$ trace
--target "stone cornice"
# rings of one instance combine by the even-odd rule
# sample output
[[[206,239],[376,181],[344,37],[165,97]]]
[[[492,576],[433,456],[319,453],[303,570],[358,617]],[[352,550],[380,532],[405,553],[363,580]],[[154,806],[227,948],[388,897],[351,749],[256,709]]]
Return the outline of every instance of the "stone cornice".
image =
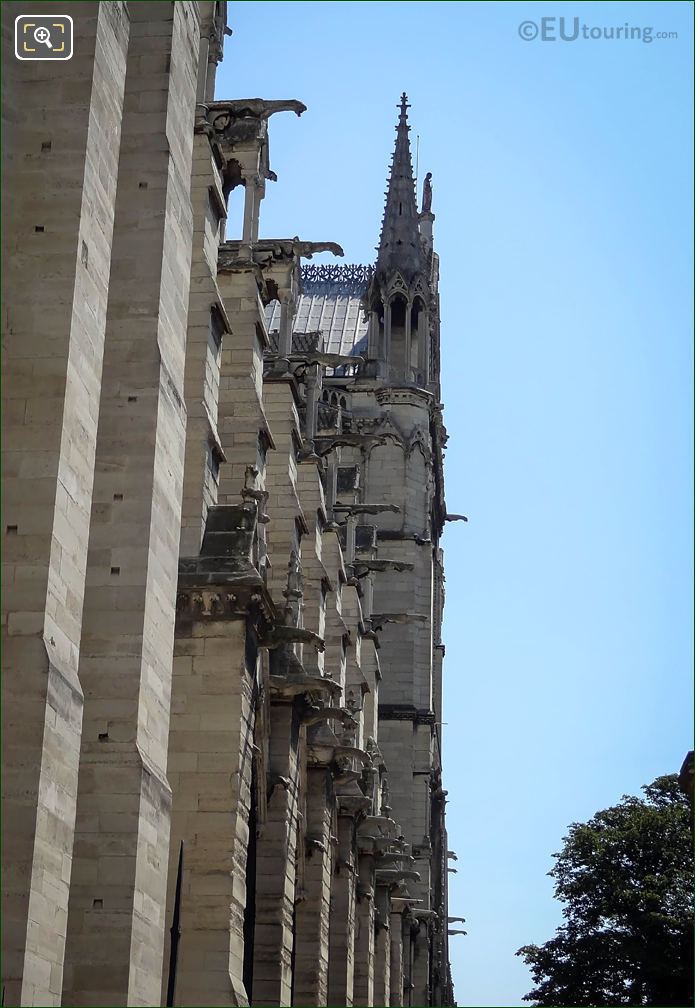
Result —
[[[435,712],[427,709],[418,709],[414,705],[400,704],[382,704],[380,703],[378,707],[378,714],[379,720],[388,721],[410,721],[420,725],[435,725]]]
[[[222,581],[213,573],[206,575],[197,572],[192,574],[180,576],[176,602],[176,620],[177,628],[196,622],[207,622],[244,619],[249,615],[256,617],[262,625],[271,625],[277,617],[276,609],[265,587],[259,579],[259,583],[246,583],[240,579],[232,582]]]
[[[389,386],[377,389],[375,393],[375,397],[380,406],[403,404],[429,408],[434,399],[433,394],[427,390],[415,387],[407,387]]]

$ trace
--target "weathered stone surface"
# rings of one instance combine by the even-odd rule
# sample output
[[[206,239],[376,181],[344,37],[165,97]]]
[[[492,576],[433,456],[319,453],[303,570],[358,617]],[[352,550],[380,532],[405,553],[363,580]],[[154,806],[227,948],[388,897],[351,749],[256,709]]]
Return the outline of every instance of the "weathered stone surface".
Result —
[[[127,45],[129,30],[125,3],[45,4],[46,11],[74,16],[76,57],[63,64],[20,62],[12,58],[14,19],[27,8],[10,2],[2,6],[5,64],[3,119],[4,201],[3,211],[5,316],[3,320],[4,564],[7,568],[3,596],[3,982],[6,1004],[60,1004],[74,825],[82,703],[78,667],[101,372]]]
[[[143,2],[132,7],[108,305],[79,676],[85,692],[73,873],[70,897],[64,995],[67,1004],[159,1004],[171,795],[166,773],[185,424],[182,394],[192,225],[189,192],[199,32],[195,4],[183,2],[164,12],[157,3]],[[113,816],[113,802],[130,801],[129,815]],[[160,74],[160,88],[152,88],[151,74]]]
[[[261,203],[270,180],[269,123],[275,113],[305,111],[298,98],[212,100],[225,23],[225,3],[45,4],[75,15],[76,51],[57,85],[40,63],[9,66],[5,94],[6,177],[15,201],[7,210],[9,301],[6,320],[6,593],[3,701],[5,914],[3,976],[6,1005],[440,1005],[453,1003],[447,945],[445,794],[441,777],[443,558],[438,544],[445,519],[439,374],[438,263],[432,247],[431,181],[422,214],[417,213],[404,97],[376,267],[315,267],[303,279],[301,258],[343,250],[334,241],[259,237]],[[243,189],[242,234],[225,235],[228,196]],[[5,4],[2,23],[10,30],[17,4]]]

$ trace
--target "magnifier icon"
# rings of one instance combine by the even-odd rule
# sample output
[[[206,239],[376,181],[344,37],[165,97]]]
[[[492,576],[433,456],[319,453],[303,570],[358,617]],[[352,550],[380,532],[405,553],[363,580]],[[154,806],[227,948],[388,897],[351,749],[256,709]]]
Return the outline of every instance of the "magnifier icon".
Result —
[[[52,45],[50,39],[50,33],[48,29],[44,27],[37,27],[34,32],[34,38],[36,42],[46,45],[47,48],[52,49]]]

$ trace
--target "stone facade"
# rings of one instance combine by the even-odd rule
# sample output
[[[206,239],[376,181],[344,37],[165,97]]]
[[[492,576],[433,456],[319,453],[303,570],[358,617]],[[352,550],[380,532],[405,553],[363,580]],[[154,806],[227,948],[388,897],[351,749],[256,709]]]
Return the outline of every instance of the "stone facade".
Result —
[[[215,68],[222,55],[226,4],[217,2],[43,4],[75,21],[75,56],[63,65],[5,60],[5,222],[3,717],[3,1004],[8,1005],[453,1005],[447,942],[447,846],[441,773],[443,564],[439,541],[446,518],[441,460],[445,441],[439,383],[438,259],[433,249],[430,178],[418,211],[403,95],[376,265],[368,267],[302,264],[318,252],[343,253],[335,242],[259,238],[261,204],[271,171],[267,139],[273,114],[305,112],[299,100],[214,99]],[[242,235],[225,235],[228,196],[240,186],[244,196]],[[5,2],[2,12],[7,52],[19,6]]]

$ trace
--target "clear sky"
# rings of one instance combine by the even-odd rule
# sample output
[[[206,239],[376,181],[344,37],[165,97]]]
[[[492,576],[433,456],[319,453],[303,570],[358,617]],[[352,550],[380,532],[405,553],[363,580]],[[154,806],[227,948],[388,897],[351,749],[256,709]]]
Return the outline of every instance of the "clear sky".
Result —
[[[515,951],[521,944],[549,939],[561,918],[546,873],[568,827],[664,773],[677,771],[692,742],[692,611],[691,102],[692,4],[686,3],[231,2],[228,20],[233,31],[218,78],[218,97],[299,98],[309,109],[300,119],[285,112],[270,119],[271,165],[278,175],[262,206],[262,235],[336,241],[345,247],[347,263],[373,261],[400,91],[409,93],[413,141],[418,133],[420,176],[433,171],[436,246],[441,258],[443,400],[450,439],[446,459],[448,509],[470,517],[446,530],[445,782],[451,847],[460,855],[451,883],[450,913],[467,917],[468,936],[451,938],[456,997],[463,1006],[517,1006],[532,984]],[[624,26],[679,33],[677,39],[544,41],[520,39],[519,22],[562,15],[593,27]]]

